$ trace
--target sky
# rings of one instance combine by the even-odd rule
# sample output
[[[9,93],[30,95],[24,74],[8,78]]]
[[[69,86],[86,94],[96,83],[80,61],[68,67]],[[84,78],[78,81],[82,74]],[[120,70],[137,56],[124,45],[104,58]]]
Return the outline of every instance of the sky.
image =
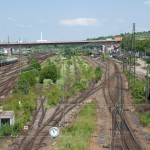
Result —
[[[94,38],[102,36],[114,35],[127,32],[132,32],[132,24],[135,23],[136,25],[136,32],[143,31],[150,31],[150,0],[0,0],[0,40],[8,41],[8,36],[10,41],[18,41],[20,40],[29,42],[33,41],[40,40],[40,35],[42,31],[43,36],[43,40],[54,41],[65,41],[80,40],[84,40],[88,38]]]

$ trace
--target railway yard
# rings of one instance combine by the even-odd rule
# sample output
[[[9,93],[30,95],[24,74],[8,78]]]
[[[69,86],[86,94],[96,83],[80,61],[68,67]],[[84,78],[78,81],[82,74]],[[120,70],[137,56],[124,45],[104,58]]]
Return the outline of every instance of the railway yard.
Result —
[[[1,80],[0,81],[0,97],[3,98],[10,92],[14,84],[15,83],[21,67],[22,68],[23,68],[27,66],[27,59],[22,57],[21,59],[17,59],[19,60],[15,63],[11,63],[13,64],[6,65],[0,68],[0,76]]]
[[[10,1],[6,0],[1,2],[0,33],[0,150],[150,150],[150,18],[150,0],[139,0],[137,4],[134,0],[119,1],[115,0],[104,1],[100,0],[90,1],[53,1],[49,0],[41,1]]]
[[[48,150],[59,149],[59,135],[57,139],[50,137],[49,132],[50,127],[57,127],[60,131],[60,137],[64,128],[71,126],[75,122],[76,118],[80,113],[81,107],[87,105],[92,101],[96,104],[96,118],[95,122],[94,131],[89,140],[88,146],[87,150],[101,150],[105,149],[120,150],[146,150],[150,149],[150,129],[143,126],[138,117],[138,113],[135,111],[135,107],[132,101],[132,97],[131,92],[128,86],[128,80],[123,71],[122,63],[120,63],[110,58],[106,60],[108,61],[103,61],[99,58],[93,58],[85,56],[80,57],[85,61],[89,63],[94,68],[101,66],[103,72],[102,79],[96,83],[92,80],[89,80],[89,86],[83,90],[72,96],[64,100],[64,94],[62,99],[56,104],[49,108],[44,107],[48,102],[48,98],[43,95],[39,95],[36,101],[36,108],[29,121],[25,125],[29,129],[24,129],[16,135],[5,139],[5,138],[0,141],[0,149],[5,150]],[[20,72],[20,67],[23,68],[27,66],[27,59],[24,57],[17,62],[0,68],[0,97],[1,97],[0,101],[3,102],[6,96],[12,93],[12,88],[17,80],[18,76]],[[76,63],[77,59],[73,59],[74,75],[77,81],[78,79],[78,75],[80,74],[79,67]],[[70,144],[66,149],[71,149],[71,143],[68,141],[65,142]],[[69,85],[67,85],[62,88],[67,88],[69,91]],[[68,71],[68,82],[70,79],[70,74]]]

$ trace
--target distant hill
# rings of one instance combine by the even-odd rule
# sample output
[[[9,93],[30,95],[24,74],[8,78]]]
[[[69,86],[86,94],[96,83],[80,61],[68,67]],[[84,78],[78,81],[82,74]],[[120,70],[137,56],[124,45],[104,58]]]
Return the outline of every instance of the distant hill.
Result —
[[[109,36],[102,36],[95,38],[89,38],[86,40],[103,40],[111,38],[114,39],[116,37],[123,37],[120,35],[114,35],[116,36],[111,35]]]
[[[143,32],[137,32],[136,34],[136,38],[137,40],[141,40],[150,39],[150,31],[145,32],[147,31]]]
[[[115,37],[124,37],[132,34],[130,33],[121,33],[120,35],[116,35],[112,36],[114,35],[106,36],[102,36],[95,38],[89,38],[86,40],[102,40],[109,39],[110,38],[115,39]],[[136,32],[136,39],[139,40],[143,40],[150,39],[150,31],[145,31],[143,32]]]

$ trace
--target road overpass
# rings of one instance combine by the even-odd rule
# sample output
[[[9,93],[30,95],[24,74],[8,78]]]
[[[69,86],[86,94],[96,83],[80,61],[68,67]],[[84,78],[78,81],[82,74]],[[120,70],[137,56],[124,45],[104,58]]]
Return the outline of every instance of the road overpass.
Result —
[[[17,42],[16,43],[14,42],[4,43],[0,43],[0,48],[9,48],[24,47],[31,47],[45,45],[55,45],[53,46],[59,45],[74,44],[89,44],[89,43],[104,45],[114,45],[118,44],[116,45],[120,44],[121,40],[80,40],[78,41],[55,41],[39,42],[19,42],[21,43]]]

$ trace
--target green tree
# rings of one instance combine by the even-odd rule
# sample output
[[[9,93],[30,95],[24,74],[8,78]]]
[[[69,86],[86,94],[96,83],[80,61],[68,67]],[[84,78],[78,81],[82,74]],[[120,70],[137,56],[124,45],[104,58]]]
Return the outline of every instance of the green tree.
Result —
[[[28,94],[29,92],[29,87],[30,87],[28,82],[24,79],[23,78],[19,78],[18,81],[13,90],[14,93],[16,93],[20,92],[24,94]]]
[[[33,59],[31,62],[31,66],[35,69],[39,71],[41,70],[41,66],[39,62],[37,60]]]
[[[51,79],[54,83],[58,80],[56,79],[60,77],[60,72],[55,64],[50,64],[50,65],[43,68],[40,73],[39,80],[40,83],[43,83],[43,80],[46,79]]]
[[[20,78],[24,79],[28,82],[30,86],[34,86],[36,83],[36,71],[32,70],[31,71],[25,72],[22,73],[20,77]]]
[[[52,91],[48,93],[48,104],[51,105],[56,105],[60,100],[62,97],[63,93],[62,89],[60,92],[60,90],[56,85],[52,85],[54,86],[49,90]]]
[[[30,86],[34,86],[36,83],[36,72],[33,70],[29,71],[28,71],[21,73],[21,75],[19,77],[18,81],[15,87],[14,88],[13,92],[16,93],[20,91],[21,92],[25,94],[28,94],[30,89]]]

